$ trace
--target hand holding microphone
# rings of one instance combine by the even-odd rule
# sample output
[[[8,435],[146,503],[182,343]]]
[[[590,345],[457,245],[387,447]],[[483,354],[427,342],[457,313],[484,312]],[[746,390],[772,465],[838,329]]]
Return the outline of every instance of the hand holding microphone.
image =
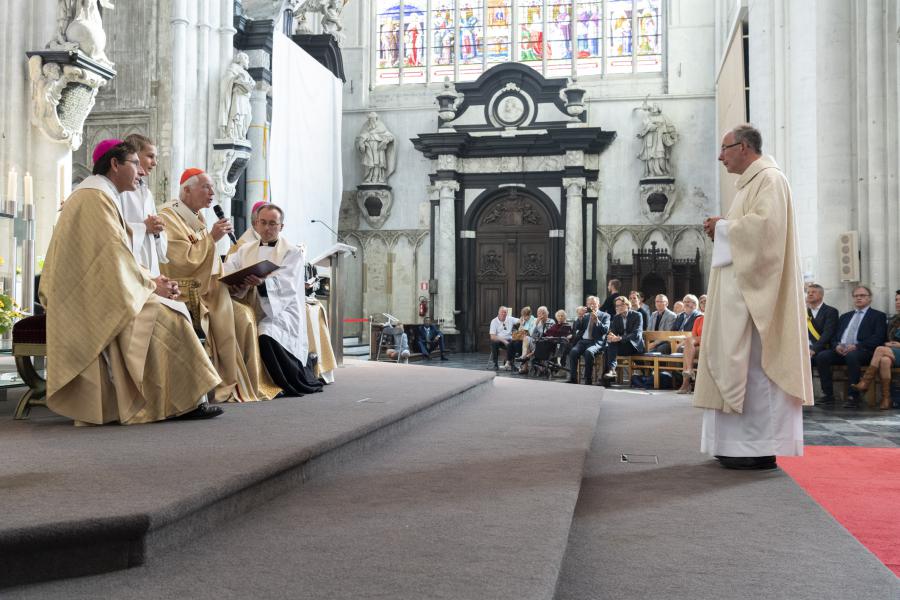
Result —
[[[226,233],[228,235],[232,244],[236,244],[237,241],[233,233],[233,227],[229,220],[227,220],[221,207],[219,204],[215,204],[212,208],[219,221],[213,225],[211,233],[214,240],[217,241],[223,237]]]

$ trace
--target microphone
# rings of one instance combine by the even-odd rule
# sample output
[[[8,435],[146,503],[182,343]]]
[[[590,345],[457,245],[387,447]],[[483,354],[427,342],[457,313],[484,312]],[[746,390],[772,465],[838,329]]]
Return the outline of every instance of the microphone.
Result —
[[[223,210],[219,204],[214,204],[212,208],[217,218],[221,220],[225,218]],[[228,232],[228,235],[233,245],[237,243],[236,237],[234,236],[233,232]]]
[[[335,235],[338,241],[339,242],[343,243],[343,241],[338,233],[331,227],[323,221],[314,219],[310,219],[310,223],[318,223],[327,228],[331,232]],[[356,258],[356,252],[355,251],[351,252],[352,258]]]

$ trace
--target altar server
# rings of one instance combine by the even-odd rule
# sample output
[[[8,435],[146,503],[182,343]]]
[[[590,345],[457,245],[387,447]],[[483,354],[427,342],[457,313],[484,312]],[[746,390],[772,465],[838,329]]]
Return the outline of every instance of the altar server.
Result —
[[[119,140],[105,140],[95,148],[93,175],[85,179],[69,197],[55,227],[46,258],[40,289],[41,302],[47,309],[47,353],[48,357],[47,406],[53,411],[75,420],[77,424],[144,423],[179,416],[207,418],[221,414],[222,408],[206,405],[206,394],[221,381],[194,332],[183,305],[173,301],[178,289],[166,277],[154,277],[134,259],[130,230],[121,214],[120,193],[135,190],[143,171],[135,148]]]
[[[137,149],[140,162],[144,173],[136,190],[123,192],[120,196],[123,216],[132,232],[132,251],[139,263],[150,271],[152,277],[160,276],[159,262],[166,262],[167,238],[163,219],[158,216],[153,195],[148,186],[148,178],[157,165],[157,149],[154,143],[148,138],[139,134],[131,134],[124,139],[127,143]]]

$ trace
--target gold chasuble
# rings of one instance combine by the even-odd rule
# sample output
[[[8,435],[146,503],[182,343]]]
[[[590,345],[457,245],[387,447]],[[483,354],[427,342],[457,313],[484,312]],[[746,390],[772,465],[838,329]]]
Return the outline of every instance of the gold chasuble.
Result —
[[[201,214],[195,213],[177,199],[163,205],[159,215],[165,220],[168,239],[167,263],[161,266],[162,274],[177,280],[190,279],[199,283],[200,307],[200,325],[206,336],[212,361],[223,381],[215,392],[216,402],[232,401],[245,402],[270,399],[267,395],[260,392],[261,367],[255,320],[251,310],[240,303],[233,303],[227,286],[217,281],[222,273],[222,262],[216,251],[216,245]],[[188,292],[181,285],[183,294]]]
[[[47,352],[48,356],[47,403],[50,410],[83,423],[98,424],[113,422],[128,424],[156,421],[189,412],[220,382],[187,317],[166,306],[156,292],[148,271],[139,266],[131,251],[131,235],[112,196],[117,194],[111,182],[99,176],[91,176],[69,197],[53,233],[40,286],[41,301],[47,309]]]
[[[738,191],[727,217],[727,234],[732,258],[730,264],[711,268],[701,350],[698,359],[699,366],[693,404],[697,407],[719,410],[725,413],[743,413],[753,331],[757,330],[761,343],[761,367],[766,376],[786,394],[804,405],[812,404],[813,396],[803,291],[794,215],[788,182],[771,157],[761,157],[751,164],[740,176],[736,184]]]

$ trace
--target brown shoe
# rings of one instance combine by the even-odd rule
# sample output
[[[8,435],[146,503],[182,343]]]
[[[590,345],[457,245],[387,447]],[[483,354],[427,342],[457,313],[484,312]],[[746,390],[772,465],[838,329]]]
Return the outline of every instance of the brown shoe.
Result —
[[[868,366],[859,382],[855,384],[851,384],[852,389],[862,392],[866,392],[874,380],[877,372],[877,367],[873,366]]]
[[[881,397],[880,410],[889,410],[892,408],[891,393],[891,376],[887,378],[881,378]]]

